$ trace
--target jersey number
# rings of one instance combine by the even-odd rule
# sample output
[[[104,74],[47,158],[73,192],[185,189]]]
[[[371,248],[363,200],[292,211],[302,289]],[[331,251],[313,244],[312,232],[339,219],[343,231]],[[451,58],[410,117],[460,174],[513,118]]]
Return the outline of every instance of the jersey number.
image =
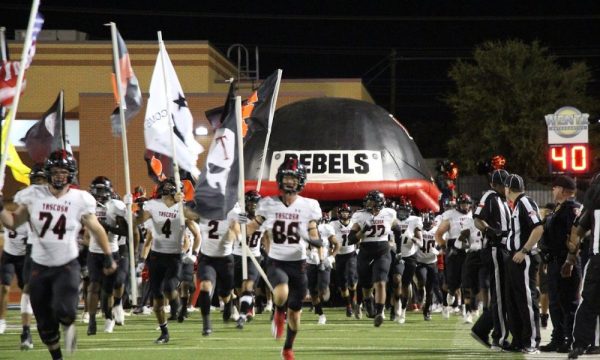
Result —
[[[161,230],[163,234],[164,234],[166,238],[169,238],[172,232],[171,229],[171,223],[170,219],[167,219],[164,224]]]
[[[257,246],[262,233],[259,231],[255,231],[249,238],[248,236],[247,243],[248,247],[253,248]]]
[[[425,241],[422,248],[420,249],[425,253],[430,253],[431,249],[435,247],[435,240],[428,240],[426,241]]]
[[[62,240],[64,235],[66,232],[66,218],[64,214],[61,214],[52,229],[52,232],[57,235],[58,239]],[[40,212],[39,219],[40,221],[44,221],[39,238],[43,238],[50,226],[53,218],[52,213],[46,212]]]
[[[348,238],[348,234],[342,234],[342,245],[343,247],[347,246]]]
[[[300,242],[300,237],[297,232],[298,231],[299,223],[297,222],[292,222],[288,225],[286,230],[286,225],[285,221],[279,221],[274,222],[272,231],[273,237],[273,241],[277,244],[281,244],[287,241],[288,244],[295,244]]]
[[[385,232],[385,225],[378,224],[380,225],[373,225],[366,227],[364,231],[365,235],[365,237],[373,237],[377,236],[378,237],[382,236]],[[376,235],[375,235],[378,231],[380,232]]]
[[[217,233],[219,225],[219,221],[213,220],[211,220],[208,224],[208,225],[210,228],[208,235],[209,238],[212,239],[219,239],[219,237]]]

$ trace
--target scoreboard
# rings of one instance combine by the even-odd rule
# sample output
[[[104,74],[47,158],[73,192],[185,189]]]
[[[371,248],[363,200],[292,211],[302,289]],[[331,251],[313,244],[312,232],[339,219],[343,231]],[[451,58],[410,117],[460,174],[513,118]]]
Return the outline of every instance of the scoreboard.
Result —
[[[589,153],[588,144],[550,144],[548,147],[548,161],[550,173],[555,174],[581,174],[589,172]]]
[[[547,155],[549,172],[552,174],[562,174],[581,175],[589,172],[590,168],[590,149],[588,143],[588,122],[589,114],[584,114],[574,107],[566,106],[559,109],[553,114],[549,114],[544,117],[548,128],[548,146]]]

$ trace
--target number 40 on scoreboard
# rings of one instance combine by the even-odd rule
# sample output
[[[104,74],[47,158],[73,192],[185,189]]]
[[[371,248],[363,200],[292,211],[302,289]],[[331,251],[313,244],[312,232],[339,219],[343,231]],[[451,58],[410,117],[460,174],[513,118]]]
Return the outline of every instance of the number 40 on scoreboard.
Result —
[[[548,161],[550,172],[553,174],[565,174],[563,173],[578,174],[587,173],[589,170],[589,153],[588,144],[550,144],[548,151]]]

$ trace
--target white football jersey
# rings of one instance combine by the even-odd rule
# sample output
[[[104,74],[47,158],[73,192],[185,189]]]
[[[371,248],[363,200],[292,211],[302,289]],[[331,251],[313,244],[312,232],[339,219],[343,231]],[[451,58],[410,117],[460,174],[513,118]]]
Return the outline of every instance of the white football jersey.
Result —
[[[437,226],[433,226],[430,230],[422,230],[421,232],[423,239],[423,246],[418,249],[416,256],[417,262],[425,264],[431,264],[437,262],[437,256],[439,252],[436,247],[435,234],[437,230]]]
[[[96,210],[96,215],[99,221],[104,222],[113,227],[116,226],[116,220],[117,216],[125,217],[125,204],[119,200],[111,199],[105,204],[97,203]],[[110,248],[113,253],[118,251],[118,240],[119,236],[109,232],[107,234],[109,242]],[[90,235],[89,251],[93,253],[103,253],[103,252],[93,235]]]
[[[402,237],[401,252],[402,257],[408,257],[414,255],[420,247],[411,240],[415,235],[415,230],[423,230],[423,222],[421,217],[412,215],[403,221],[406,223],[407,227],[403,233]]]
[[[261,249],[261,242],[263,235],[264,231],[263,230],[263,226],[262,226],[252,234],[246,234],[246,244],[254,257],[258,257],[261,256],[260,247]],[[240,241],[235,241],[233,248],[233,254],[240,256],[242,255],[242,245]]]
[[[448,231],[448,239],[458,239],[459,236],[462,230],[468,228],[473,221],[471,211],[464,214],[455,209],[450,209],[442,214],[442,220],[448,220],[450,227]],[[454,245],[458,250],[463,248],[461,241],[455,241]]]
[[[77,189],[70,189],[63,196],[56,198],[50,191],[47,185],[32,185],[23,190],[20,202],[28,208],[29,220],[32,230],[30,235],[32,242],[32,260],[39,264],[46,266],[61,266],[78,257],[78,235],[82,227],[81,220],[82,216],[95,213],[96,200],[87,192]]]
[[[339,219],[330,223],[333,228],[335,232],[335,236],[340,244],[340,248],[338,254],[342,255],[343,254],[348,254],[356,251],[356,245],[353,244],[351,245],[348,244],[348,237],[353,225],[352,221],[349,222],[348,225],[344,225]]]
[[[321,218],[322,214],[320,206],[316,200],[303,197],[298,195],[295,200],[290,206],[286,206],[277,196],[269,197],[265,197],[260,200],[255,214],[264,218],[263,228],[267,231],[271,243],[268,256],[273,259],[285,261],[296,261],[306,259],[306,240],[308,237],[308,226],[310,221],[316,221]]]
[[[481,250],[482,248],[482,234],[480,230],[476,228],[475,223],[474,225],[474,221],[471,217],[470,221],[468,220],[465,224],[465,229],[470,229],[470,236],[468,240],[469,245],[468,246],[468,250],[466,251],[474,251]]]
[[[180,214],[180,205],[176,203],[169,207],[161,200],[154,199],[147,201],[144,205],[144,211],[150,212],[152,221],[150,229],[152,232],[152,241],[151,250],[161,253],[168,254],[179,254],[182,252],[183,238],[183,231],[185,226],[181,226],[181,218],[184,214]]]
[[[329,253],[330,244],[329,239],[331,236],[335,236],[335,232],[331,224],[318,224],[318,230],[320,235],[323,242],[322,252],[326,257]],[[320,264],[319,249],[314,247],[310,247],[310,253],[307,258],[307,263],[316,265]]]
[[[396,218],[396,210],[389,208],[382,208],[375,217],[369,212],[365,210],[360,210],[354,213],[352,217],[352,222],[357,223],[364,233],[364,236],[361,242],[369,242],[388,241],[390,233],[392,233],[391,228],[393,222]],[[370,225],[365,229],[366,224]]]
[[[234,237],[229,235],[228,231],[232,223],[236,221],[239,213],[241,212],[239,205],[236,204],[233,209],[228,212],[226,220],[215,220],[201,219],[200,224],[199,222],[202,238],[201,248],[200,250],[203,255],[214,257],[224,257],[232,254],[233,249]]]
[[[24,256],[26,253],[26,247],[30,230],[30,227],[28,223],[22,223],[14,232],[13,230],[5,229],[4,236],[5,239],[4,244],[4,252],[14,256]]]
[[[23,204],[22,200],[22,196],[23,192],[25,189],[22,189],[16,193],[14,197],[13,202],[17,204]],[[28,222],[26,226],[28,232],[26,242],[26,244],[30,245],[32,244],[31,235],[30,237],[31,227]]]

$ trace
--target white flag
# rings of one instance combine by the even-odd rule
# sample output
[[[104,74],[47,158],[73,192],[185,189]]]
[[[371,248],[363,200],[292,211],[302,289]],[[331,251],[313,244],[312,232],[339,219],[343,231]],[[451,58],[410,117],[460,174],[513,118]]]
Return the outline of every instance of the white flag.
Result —
[[[161,64],[161,52],[159,52],[151,80],[144,125],[144,136],[147,149],[172,157],[172,151],[169,126],[173,126],[176,157],[179,167],[190,172],[196,179],[200,173],[197,164],[198,155],[203,152],[203,147],[194,139],[193,130],[193,119],[175,70],[165,50],[164,57],[164,63],[166,83],[164,79]],[[169,121],[167,114],[171,115],[173,122]],[[165,82],[167,86],[167,91],[165,91]],[[168,98],[164,99],[166,93]]]

